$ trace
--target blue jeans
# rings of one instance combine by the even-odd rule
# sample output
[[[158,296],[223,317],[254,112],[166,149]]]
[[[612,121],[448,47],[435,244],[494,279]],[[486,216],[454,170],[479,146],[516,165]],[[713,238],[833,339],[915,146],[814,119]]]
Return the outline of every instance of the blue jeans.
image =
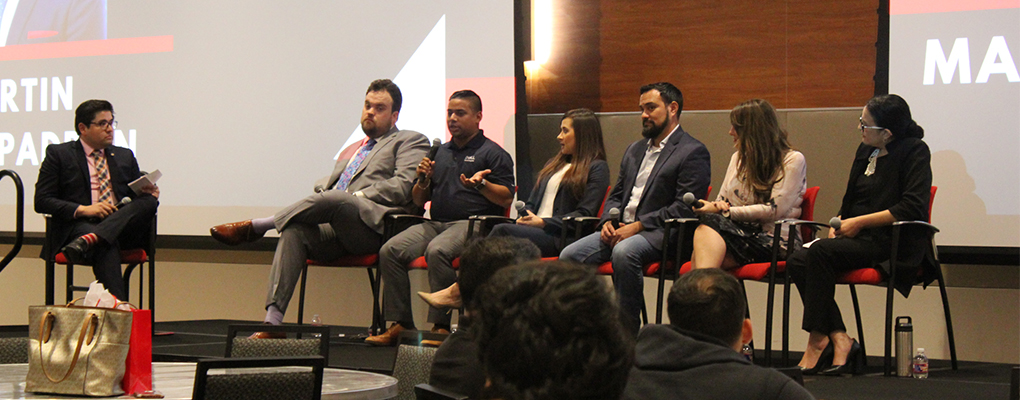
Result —
[[[599,265],[607,261],[612,261],[613,269],[613,280],[623,313],[627,318],[625,324],[635,332],[640,326],[640,316],[644,303],[643,280],[643,265],[660,260],[661,252],[653,247],[642,235],[635,235],[622,241],[612,248],[601,241],[599,231],[578,240],[565,248],[560,255],[560,260],[577,262],[587,264]]]

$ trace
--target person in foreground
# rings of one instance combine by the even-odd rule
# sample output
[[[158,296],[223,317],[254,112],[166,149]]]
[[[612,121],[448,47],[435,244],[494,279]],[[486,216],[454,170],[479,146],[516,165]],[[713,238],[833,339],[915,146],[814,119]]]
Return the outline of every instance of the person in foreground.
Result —
[[[416,258],[424,256],[428,267],[430,290],[437,291],[451,286],[458,279],[451,262],[464,250],[469,224],[468,218],[473,215],[502,215],[511,204],[515,190],[512,158],[504,149],[486,136],[479,126],[483,115],[481,98],[472,90],[459,90],[450,96],[447,112],[447,122],[451,140],[439,147],[434,160],[423,157],[417,167],[418,178],[412,188],[412,198],[419,207],[431,201],[430,220],[410,227],[386,242],[379,252],[379,266],[383,282],[383,304],[384,320],[394,322],[384,333],[368,337],[365,343],[378,346],[395,346],[400,333],[406,329],[414,329],[408,266]],[[445,311],[431,306],[427,319],[434,324],[431,332],[450,334],[451,315]]]
[[[561,245],[559,241],[564,217],[593,216],[597,214],[608,189],[610,176],[603,143],[601,126],[593,111],[586,109],[575,109],[563,114],[558,137],[561,147],[560,153],[548,161],[539,174],[536,185],[525,204],[525,214],[520,216],[514,224],[498,224],[490,232],[489,237],[509,236],[525,238],[533,242],[541,249],[542,257],[555,257],[559,255]],[[456,283],[448,288],[432,294],[421,292],[417,293],[433,307],[457,308],[462,305],[458,287]]]
[[[731,158],[717,199],[693,210],[699,215],[700,224],[694,233],[692,263],[695,268],[733,268],[745,264],[770,261],[775,221],[800,216],[802,198],[806,188],[806,165],[804,156],[799,152],[791,149],[785,132],[780,128],[775,109],[765,100],[753,99],[739,105],[730,112],[731,129],[728,134],[733,137],[736,151]],[[786,233],[784,229],[782,244],[786,245]]]
[[[371,82],[366,92],[361,125],[367,139],[343,149],[326,184],[317,187],[315,193],[277,212],[274,216],[211,227],[212,237],[226,244],[233,245],[256,240],[272,229],[279,230],[280,236],[270,273],[265,306],[267,311],[264,323],[280,325],[307,258],[330,260],[345,255],[356,255],[377,253],[382,243],[385,215],[392,213],[422,213],[412,202],[410,192],[417,164],[429,149],[428,139],[419,132],[398,129],[396,125],[401,107],[402,97],[399,87],[387,78]],[[284,333],[257,332],[253,338],[283,337]]]
[[[617,303],[603,281],[596,276],[593,269],[571,263],[554,261],[526,264],[502,269],[478,290],[472,303],[472,331],[479,348],[479,357],[489,383],[482,397],[507,400],[530,399],[538,400],[555,399],[617,400],[622,393],[633,358],[633,342],[621,323]]]
[[[80,140],[47,146],[35,188],[34,208],[37,213],[52,215],[48,234],[56,241],[65,245],[61,248],[56,247],[40,254],[42,259],[52,259],[59,251],[73,264],[92,263],[95,278],[118,299],[128,299],[121,271],[120,249],[144,246],[150,238],[151,224],[158,206],[159,188],[153,185],[142,188],[138,195],[127,185],[142,176],[133,152],[129,149],[112,145],[116,125],[112,104],[105,100],[87,100],[79,105],[75,112],[75,124]],[[125,199],[133,196],[132,201],[125,203]]]
[[[930,150],[923,140],[924,130],[913,121],[908,104],[899,95],[891,94],[873,97],[863,109],[859,123],[862,139],[852,165],[849,179],[839,212],[840,228],[829,231],[828,237],[792,254],[788,259],[787,267],[804,303],[803,329],[809,332],[808,345],[799,364],[806,374],[818,373],[835,374],[859,373],[865,357],[858,342],[847,335],[840,311],[834,299],[836,278],[849,271],[879,265],[888,272],[888,266],[880,263],[890,258],[891,223],[898,221],[928,220],[932,174],[930,164]],[[893,283],[904,296],[908,295],[922,261],[931,262],[924,235],[912,235],[905,229],[900,244],[901,258],[898,265],[898,281]]]
[[[467,396],[473,399],[480,398],[485,382],[485,375],[478,359],[478,347],[470,333],[471,315],[476,311],[470,306],[461,317],[459,328],[443,341],[435,355],[430,373],[429,384],[438,388]],[[509,237],[489,237],[470,245],[461,256],[461,272],[458,279],[462,298],[466,304],[471,305],[476,291],[498,271],[507,267],[540,259],[540,250],[536,245],[525,239]]]
[[[674,284],[668,297],[669,325],[647,325],[641,331],[637,340],[634,363],[622,399],[690,398],[707,399],[783,399],[794,400],[814,398],[807,390],[788,377],[774,370],[753,365],[739,352],[743,344],[750,342],[753,336],[751,321],[745,318],[746,303],[741,286],[737,279],[720,269],[700,269],[682,275]]]
[[[679,122],[683,101],[682,93],[673,84],[662,82],[643,86],[640,90],[639,106],[642,111],[643,139],[633,143],[626,150],[622,159],[618,181],[607,199],[599,225],[600,231],[586,236],[566,247],[559,256],[563,260],[598,265],[612,260],[614,285],[626,319],[625,324],[631,332],[636,334],[640,326],[640,314],[644,303],[643,290],[643,265],[662,258],[662,245],[666,219],[695,216],[690,206],[683,202],[683,194],[691,192],[698,198],[704,198],[707,194],[710,178],[710,156],[706,147],[682,129]],[[621,217],[612,218],[615,209]]]

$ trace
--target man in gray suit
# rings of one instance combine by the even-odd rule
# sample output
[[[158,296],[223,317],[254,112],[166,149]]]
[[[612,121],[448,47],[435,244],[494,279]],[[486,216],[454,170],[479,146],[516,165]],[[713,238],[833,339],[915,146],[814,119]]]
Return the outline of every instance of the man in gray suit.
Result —
[[[428,139],[420,133],[395,128],[402,100],[400,89],[387,78],[371,82],[366,94],[361,124],[367,138],[343,150],[326,185],[316,185],[316,193],[283,209],[271,217],[220,225],[211,228],[212,237],[226,244],[234,245],[259,239],[270,229],[279,230],[280,236],[271,271],[266,303],[265,323],[280,324],[307,258],[330,260],[341,256],[377,253],[382,245],[383,219],[389,213],[421,213],[421,209],[412,202],[411,191],[417,166],[429,149]],[[271,337],[270,333],[258,333],[252,337],[264,338]]]

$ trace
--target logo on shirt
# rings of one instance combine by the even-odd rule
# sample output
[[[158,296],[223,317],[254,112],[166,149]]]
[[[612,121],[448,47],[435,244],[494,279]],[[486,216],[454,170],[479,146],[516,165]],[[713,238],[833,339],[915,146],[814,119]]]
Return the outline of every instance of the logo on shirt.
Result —
[[[475,161],[475,157],[474,155],[470,155],[465,157],[464,162],[473,162]]]

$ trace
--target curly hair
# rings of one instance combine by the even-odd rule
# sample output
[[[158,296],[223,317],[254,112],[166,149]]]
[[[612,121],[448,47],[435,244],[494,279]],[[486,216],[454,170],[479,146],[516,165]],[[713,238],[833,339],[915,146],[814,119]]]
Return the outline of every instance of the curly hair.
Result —
[[[555,261],[540,263],[531,263],[502,269],[477,291],[474,302],[477,313],[471,329],[479,348],[479,356],[491,385],[486,390],[487,397],[511,400],[576,399],[618,399],[624,389],[633,358],[633,340],[623,329],[617,302],[604,282],[596,277],[592,269],[569,263]]]

